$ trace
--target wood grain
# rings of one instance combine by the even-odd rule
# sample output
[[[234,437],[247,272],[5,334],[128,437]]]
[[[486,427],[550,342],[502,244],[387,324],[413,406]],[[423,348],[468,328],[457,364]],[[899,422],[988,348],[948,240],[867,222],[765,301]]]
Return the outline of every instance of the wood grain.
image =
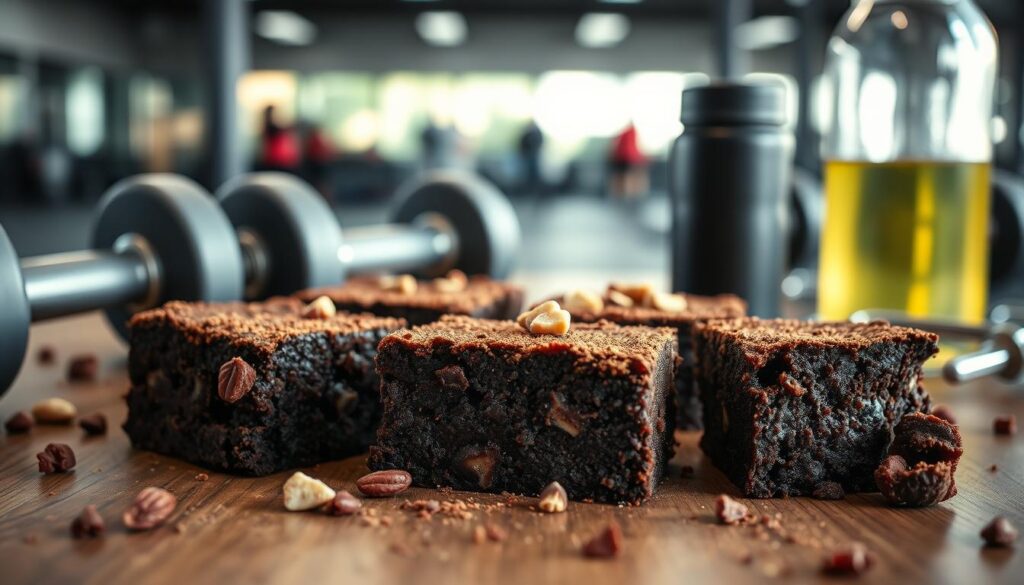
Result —
[[[505,508],[503,497],[414,489],[396,498],[364,502],[391,526],[367,527],[361,518],[285,512],[279,494],[287,473],[256,479],[209,473],[209,481],[197,481],[199,468],[175,459],[133,450],[118,425],[124,418],[124,350],[96,314],[33,327],[32,352],[44,344],[57,348],[59,364],[45,368],[30,357],[17,383],[0,402],[2,420],[44,397],[61,396],[77,404],[82,415],[102,411],[112,423],[107,436],[87,439],[78,427],[36,427],[30,435],[0,438],[0,580],[4,583],[326,583],[627,583],[759,583],[771,578],[797,582],[835,582],[818,571],[825,550],[856,540],[866,544],[878,560],[862,581],[886,583],[1024,583],[1024,555],[1014,550],[983,549],[977,532],[996,514],[1003,514],[1024,529],[1024,437],[994,437],[990,425],[995,414],[1014,413],[1024,421],[1021,395],[995,381],[952,389],[932,380],[929,386],[938,402],[950,404],[959,418],[967,449],[957,476],[961,494],[937,507],[907,511],[886,507],[877,494],[856,495],[837,502],[801,498],[745,501],[760,514],[780,514],[781,532],[716,525],[712,510],[716,494],[737,492],[699,453],[696,433],[680,433],[681,450],[657,496],[642,508],[573,503],[566,514],[544,515],[531,510],[534,500],[527,497]],[[180,504],[168,524],[150,533],[128,533],[119,518],[141,487],[160,485],[176,494]],[[397,507],[404,501],[419,498],[470,500],[483,506],[468,519],[422,518]],[[579,545],[613,519],[621,525],[626,539],[623,554],[616,560],[587,560],[579,554]],[[34,454],[53,441],[70,443],[79,457],[73,473],[43,476],[37,470]],[[355,494],[354,479],[366,472],[362,457],[307,468],[308,473]],[[86,504],[95,504],[108,523],[107,535],[96,540],[73,540],[68,532],[71,521]],[[74,354],[90,352],[101,356],[101,378],[95,383],[71,385],[63,381],[65,364]],[[473,529],[488,522],[503,527],[510,535],[505,542],[473,544]],[[693,478],[680,478],[682,464],[695,467]]]

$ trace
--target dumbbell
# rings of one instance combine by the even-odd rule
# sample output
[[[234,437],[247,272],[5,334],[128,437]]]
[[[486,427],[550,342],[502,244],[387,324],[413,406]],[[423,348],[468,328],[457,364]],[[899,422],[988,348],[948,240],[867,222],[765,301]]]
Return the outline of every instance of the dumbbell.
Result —
[[[102,199],[93,235],[93,250],[18,260],[8,238],[0,227],[0,300],[6,308],[0,315],[0,393],[7,389],[24,359],[29,323],[104,307],[112,325],[124,337],[126,321],[133,312],[155,306],[172,299],[218,301],[261,298],[339,282],[349,274],[383,271],[412,271],[429,277],[457,267],[470,274],[508,275],[518,249],[520,226],[508,200],[494,186],[471,174],[438,172],[422,176],[401,189],[394,223],[341,231],[332,209],[308,184],[290,175],[263,172],[239,177],[218,191],[223,210],[202,188],[190,180],[170,175],[145,175],[120,182]]]
[[[436,171],[421,175],[399,189],[395,197],[400,201],[392,216],[392,223],[341,230],[332,209],[307,182],[285,173],[253,173],[235,178],[218,190],[216,196],[237,232],[246,268],[245,298],[254,299],[337,283],[353,274],[379,272],[411,272],[424,277],[440,275],[455,267],[468,274],[486,274],[500,279],[508,275],[518,251],[520,236],[517,215],[506,197],[491,184],[470,172]]]
[[[170,174],[151,174],[126,179],[113,186],[101,200],[92,233],[92,250],[34,257],[19,260],[5,231],[0,227],[0,368],[0,396],[16,376],[25,355],[30,322],[104,308],[112,324],[123,334],[125,322],[134,311],[155,306],[172,299],[217,301],[239,299],[243,293],[244,265],[234,229],[209,192],[190,180]]]

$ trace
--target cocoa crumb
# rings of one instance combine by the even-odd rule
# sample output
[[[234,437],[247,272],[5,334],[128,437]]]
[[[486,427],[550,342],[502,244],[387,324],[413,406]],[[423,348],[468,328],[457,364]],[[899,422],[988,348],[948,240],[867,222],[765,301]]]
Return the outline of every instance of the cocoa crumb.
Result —
[[[101,535],[105,530],[105,522],[94,505],[88,505],[83,510],[73,521],[70,528],[73,538],[96,537]]]
[[[54,347],[49,345],[44,345],[39,348],[36,355],[38,363],[45,366],[51,365],[56,362],[56,351]]]
[[[996,417],[993,422],[993,430],[996,435],[1005,436],[1013,435],[1017,433],[1016,417],[1012,414],[1007,415],[1001,415]]]
[[[845,493],[840,483],[830,481],[826,481],[817,485],[813,491],[812,496],[817,499],[830,500],[841,500],[845,498]]]
[[[592,558],[611,558],[616,557],[621,553],[623,545],[621,529],[617,523],[611,522],[610,524],[583,545],[582,552],[585,557]]]
[[[101,413],[97,413],[79,418],[79,426],[84,430],[86,434],[91,436],[102,435],[107,432],[107,418]]]
[[[987,469],[991,472],[994,473],[998,471],[998,469],[999,469],[997,464],[993,464]]]
[[[1011,546],[1018,536],[1018,531],[1005,517],[997,516],[987,525],[981,530],[980,535],[987,547],[1007,547]]]
[[[846,547],[835,550],[825,557],[822,564],[823,572],[834,575],[860,575],[867,571],[873,564],[873,557],[862,543],[853,543]]]
[[[680,477],[685,479],[694,477],[695,473],[694,467],[690,465],[683,465],[681,469]]]
[[[87,382],[95,380],[99,366],[99,360],[94,354],[84,354],[83,355],[73,356],[68,366],[67,375],[68,380],[74,382]]]
[[[28,432],[34,425],[34,421],[31,415],[24,411],[19,411],[10,417],[5,423],[5,427],[8,434],[18,434]]]
[[[508,535],[507,531],[497,525],[489,523],[485,527],[486,537],[493,542],[501,542],[507,539]]]
[[[209,476],[208,474],[204,472],[200,472],[195,475],[194,480],[200,482],[204,482],[209,480]]]

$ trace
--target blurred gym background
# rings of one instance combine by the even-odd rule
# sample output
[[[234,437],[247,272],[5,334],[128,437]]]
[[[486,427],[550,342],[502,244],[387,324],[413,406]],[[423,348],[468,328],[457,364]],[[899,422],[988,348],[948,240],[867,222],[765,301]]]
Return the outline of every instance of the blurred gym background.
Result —
[[[384,220],[396,186],[422,168],[473,168],[510,195],[521,217],[526,242],[519,267],[531,270],[598,269],[611,275],[668,268],[666,151],[680,131],[679,108],[681,90],[719,76],[755,76],[786,85],[790,98],[791,126],[797,137],[798,178],[813,198],[820,173],[819,138],[828,98],[820,81],[826,39],[851,2],[843,0],[0,0],[0,220],[22,256],[85,246],[94,202],[112,183],[133,173],[163,171],[185,174],[214,190],[227,176],[253,169],[281,169],[308,178],[335,207],[343,226]],[[1019,1],[979,0],[999,34],[1001,63],[994,129],[997,167],[1009,172],[1024,173],[1021,90],[1024,85],[1024,8]]]

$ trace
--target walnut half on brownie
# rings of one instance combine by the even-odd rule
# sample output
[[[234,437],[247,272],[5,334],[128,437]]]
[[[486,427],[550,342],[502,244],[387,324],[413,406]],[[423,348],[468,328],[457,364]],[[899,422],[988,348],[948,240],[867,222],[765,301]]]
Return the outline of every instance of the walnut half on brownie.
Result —
[[[296,297],[307,302],[321,296],[329,297],[339,310],[353,312],[369,312],[377,315],[403,318],[411,325],[425,324],[435,321],[445,314],[457,314],[490,319],[514,319],[518,314],[523,304],[523,291],[519,286],[484,276],[467,277],[458,270],[453,270],[446,277],[433,279],[416,279],[410,275],[388,276],[356,276],[339,285],[308,290],[297,293]]]
[[[675,331],[666,328],[622,327],[607,322],[574,325],[563,335],[533,334],[514,322],[448,316],[435,323],[393,333],[381,342],[376,362],[382,380],[381,391],[384,413],[376,444],[370,451],[369,468],[376,470],[395,468],[409,470],[416,485],[427,487],[445,486],[476,491],[536,494],[552,481],[558,481],[573,500],[638,503],[651,496],[673,452],[673,421],[666,416],[667,395],[671,393],[676,352]]]
[[[379,381],[372,364],[380,338],[405,324],[399,319],[341,313],[326,316],[320,311],[309,311],[296,299],[275,299],[262,303],[227,303],[215,304],[172,302],[162,307],[135,315],[130,322],[128,418],[124,426],[134,446],[181,458],[204,467],[250,475],[261,475],[365,452],[372,441],[380,418]]]
[[[741,317],[746,315],[747,305],[741,298],[730,294],[703,296],[684,293],[658,293],[647,283],[635,284],[612,283],[602,295],[582,290],[572,291],[554,298],[568,311],[576,322],[593,322],[603,319],[622,325],[639,325],[657,327],[672,327],[677,331],[680,356],[682,360],[676,373],[676,428],[691,430],[702,428],[701,404],[698,391],[694,386],[692,367],[692,330],[695,324],[708,319]]]
[[[809,495],[823,482],[837,482],[846,492],[875,491],[874,473],[889,446],[894,428],[905,414],[928,410],[931,401],[920,383],[923,362],[937,352],[937,335],[924,331],[877,322],[860,324],[748,319],[710,321],[695,327],[696,376],[704,406],[705,431],[700,443],[703,450],[747,497]]]

